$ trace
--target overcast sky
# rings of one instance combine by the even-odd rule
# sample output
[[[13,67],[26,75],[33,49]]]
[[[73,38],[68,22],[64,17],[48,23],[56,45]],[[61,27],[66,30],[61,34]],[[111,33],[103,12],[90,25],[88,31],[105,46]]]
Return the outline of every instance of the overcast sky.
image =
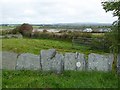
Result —
[[[19,24],[24,23],[36,24],[45,23],[43,24],[52,23],[88,23],[96,23],[94,22],[101,23],[111,23],[117,19],[117,17],[113,17],[112,14],[112,12],[106,13],[102,6],[101,5],[101,0],[0,0],[0,13],[1,11],[0,18],[0,23],[4,23],[15,24],[15,23]]]

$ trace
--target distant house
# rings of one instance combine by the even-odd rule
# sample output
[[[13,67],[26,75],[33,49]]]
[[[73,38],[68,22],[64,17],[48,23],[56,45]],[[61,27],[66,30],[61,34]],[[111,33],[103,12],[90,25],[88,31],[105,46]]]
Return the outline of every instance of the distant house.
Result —
[[[84,32],[90,32],[94,31],[90,28],[87,28],[82,31]]]
[[[99,32],[110,32],[112,30],[109,28],[103,28],[99,29]]]

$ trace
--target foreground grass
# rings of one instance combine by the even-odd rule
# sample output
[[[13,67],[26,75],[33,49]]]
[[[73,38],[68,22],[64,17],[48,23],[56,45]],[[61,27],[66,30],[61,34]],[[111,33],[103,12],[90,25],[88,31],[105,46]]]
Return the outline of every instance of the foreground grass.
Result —
[[[79,46],[79,48],[76,48],[72,46],[72,42],[65,41],[59,40],[42,39],[29,39],[23,38],[25,39],[2,39],[2,50],[5,51],[12,51],[17,53],[21,53],[25,52],[29,53],[38,54],[40,53],[40,50],[47,49],[55,48],[57,51],[62,52],[79,52],[87,54],[93,52],[97,53],[95,52],[101,53],[101,51],[95,50],[91,50],[90,47],[86,46]]]
[[[118,76],[115,74],[110,72],[104,73],[106,72],[85,72],[69,71],[65,71],[61,74],[58,75],[54,73],[47,72],[33,71],[3,71],[2,87],[5,88],[117,88],[118,86]]]

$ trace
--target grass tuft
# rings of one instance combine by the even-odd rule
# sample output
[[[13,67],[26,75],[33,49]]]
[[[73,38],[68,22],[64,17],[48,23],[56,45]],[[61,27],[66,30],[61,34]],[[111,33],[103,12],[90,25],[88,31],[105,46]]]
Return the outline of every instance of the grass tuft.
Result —
[[[2,82],[3,88],[117,88],[118,86],[118,77],[115,73],[109,72],[87,72],[69,71],[65,71],[61,74],[57,74],[49,72],[33,71],[5,71],[4,69],[3,74],[3,84]]]

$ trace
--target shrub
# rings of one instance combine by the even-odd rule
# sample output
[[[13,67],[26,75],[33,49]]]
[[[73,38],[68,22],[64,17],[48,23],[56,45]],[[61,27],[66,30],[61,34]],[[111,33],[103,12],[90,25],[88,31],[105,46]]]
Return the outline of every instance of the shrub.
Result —
[[[0,33],[1,35],[12,34],[12,30],[1,30]]]
[[[20,33],[19,27],[20,28],[18,25],[17,27],[12,30],[12,34],[16,34]]]
[[[47,32],[48,32],[45,28],[43,31],[44,33]]]
[[[25,24],[23,24],[19,27],[19,31],[23,36],[27,36],[27,37],[31,36],[33,28],[32,25],[24,23]]]
[[[104,37],[102,38],[93,38],[92,42],[91,43],[91,48],[94,49],[103,50],[105,52],[109,52],[110,41],[108,41],[108,39]]]

